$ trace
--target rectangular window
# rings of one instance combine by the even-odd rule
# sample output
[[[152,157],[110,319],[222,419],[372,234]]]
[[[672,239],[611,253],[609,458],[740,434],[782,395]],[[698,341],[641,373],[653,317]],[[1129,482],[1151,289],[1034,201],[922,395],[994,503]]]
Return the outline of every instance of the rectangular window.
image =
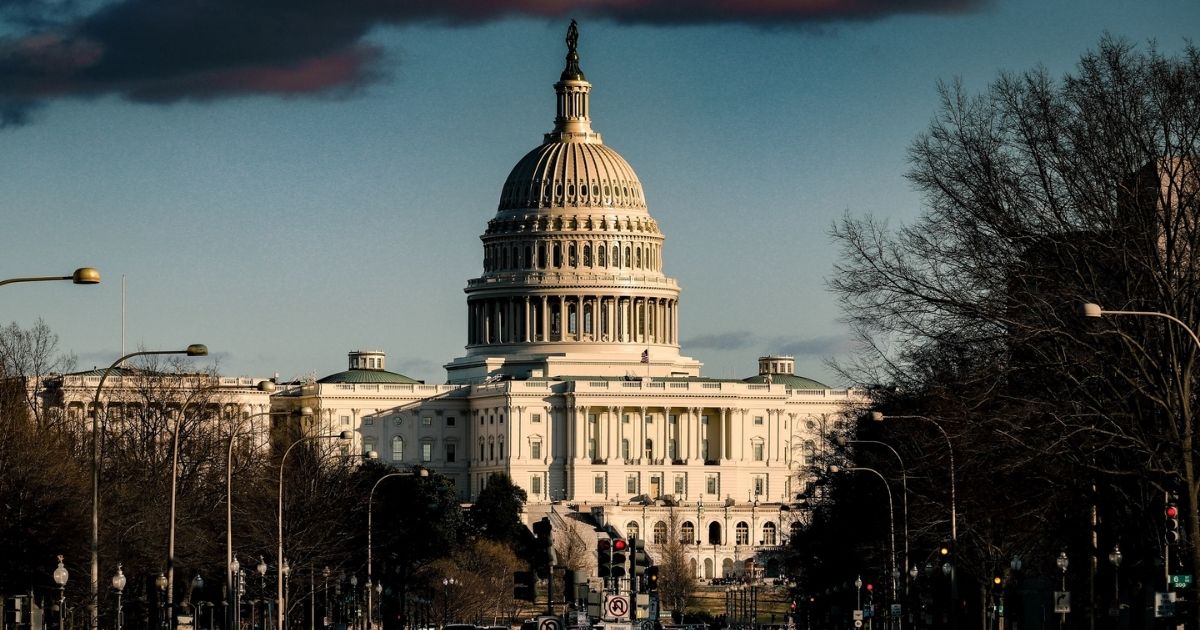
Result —
[[[703,438],[701,441],[701,450],[705,459],[708,460],[714,459],[710,456],[709,449],[709,442],[707,438]]]
[[[596,459],[597,453],[597,442],[595,438],[588,439],[588,457],[593,460]]]
[[[677,425],[678,423],[678,416],[674,414],[670,414],[672,415],[669,415],[669,424],[672,425]]]
[[[531,415],[531,422],[534,423],[541,423],[541,414],[536,413]]]
[[[456,458],[456,452],[454,443],[447,443],[445,446],[445,459],[447,463],[454,463]]]
[[[682,496],[686,496],[686,476],[678,473],[674,478],[674,493]]]
[[[350,416],[348,415],[343,415],[340,417],[341,425],[344,426],[349,426],[350,424]]]
[[[363,446],[363,452],[368,454],[376,450],[376,441],[372,438],[364,439]]]
[[[757,475],[754,479],[754,496],[761,496],[765,494],[765,478]]]
[[[422,461],[427,463],[432,461],[432,442],[423,442],[422,445],[422,455],[421,457]]]
[[[446,420],[446,426],[451,427],[455,426],[456,425],[456,421],[455,417],[451,416],[448,416]]]
[[[530,455],[531,459],[542,459],[541,450],[541,441],[535,441],[531,443],[530,450]]]
[[[623,414],[622,418],[622,422],[626,424],[630,423],[630,415],[628,414]]]
[[[644,420],[646,424],[651,424],[653,421],[653,416],[651,415],[644,415]]]
[[[754,424],[757,425],[762,425],[764,424],[764,420],[763,416],[755,416],[754,419]]]
[[[432,418],[429,416],[424,416],[422,419],[422,425],[425,426],[431,426],[432,422]]]
[[[706,494],[713,495],[719,495],[719,475],[715,474],[710,474],[706,476]]]
[[[762,442],[755,442],[753,445],[753,457],[754,461],[763,461],[764,457],[764,446]]]
[[[540,475],[535,475],[530,478],[530,489],[532,495],[541,495],[542,491],[541,487],[542,485],[542,479]]]
[[[364,426],[373,426],[374,424],[374,418],[369,416],[364,418],[363,422]]]
[[[706,427],[709,423],[709,416],[703,415],[705,416],[701,416],[701,424]]]
[[[626,493],[632,496],[638,494],[638,479],[637,475],[632,474],[627,476]]]
[[[596,475],[594,478],[594,492],[597,494],[605,494],[605,479],[603,475]]]

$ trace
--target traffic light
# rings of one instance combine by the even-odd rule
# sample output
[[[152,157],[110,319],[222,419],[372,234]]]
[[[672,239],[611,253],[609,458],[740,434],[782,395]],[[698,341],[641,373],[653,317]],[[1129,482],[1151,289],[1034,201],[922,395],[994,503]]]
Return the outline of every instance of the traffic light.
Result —
[[[999,591],[1003,589],[1003,578],[999,575],[995,575],[992,579],[992,586],[994,591]]]
[[[514,583],[513,594],[515,599],[531,602],[536,601],[536,578],[533,572],[527,571],[518,571],[513,574]]]
[[[646,569],[646,588],[647,592],[654,592],[658,590],[659,566],[651,566]]]
[[[548,517],[532,523],[532,529],[535,535],[534,554],[534,565],[535,571],[539,577],[546,578],[551,569],[552,527]]]
[[[644,540],[634,537],[631,541],[632,552],[631,573],[635,580],[646,574],[646,570],[650,563],[649,558],[645,551],[645,545]]]
[[[625,567],[626,557],[625,553],[628,547],[626,541],[620,538],[611,540],[601,539],[598,544],[597,557],[598,576],[604,578],[608,577],[617,578],[624,577],[626,573]]]
[[[1179,518],[1179,510],[1176,504],[1172,501],[1167,504],[1165,510],[1165,520],[1164,524],[1166,541],[1169,543],[1175,543],[1179,541],[1181,537]]]

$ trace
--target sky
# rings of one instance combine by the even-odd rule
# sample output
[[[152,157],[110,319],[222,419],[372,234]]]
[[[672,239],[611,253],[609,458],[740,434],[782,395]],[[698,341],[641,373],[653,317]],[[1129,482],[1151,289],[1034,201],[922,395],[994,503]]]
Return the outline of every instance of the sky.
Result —
[[[760,354],[793,354],[800,374],[837,386],[845,385],[828,363],[854,350],[828,282],[838,251],[828,231],[842,215],[874,215],[896,226],[919,216],[923,201],[905,179],[908,146],[939,112],[938,82],[961,80],[971,93],[981,93],[1000,73],[1043,67],[1059,77],[1107,32],[1176,55],[1200,29],[1200,6],[1193,0],[699,0],[688,5],[662,0],[371,2],[209,0],[0,0],[0,278],[66,274],[83,265],[100,269],[102,284],[36,283],[0,287],[0,319],[26,327],[43,318],[82,370],[111,363],[122,351],[122,277],[126,283],[125,350],[172,349],[204,342],[221,374],[291,378],[337,373],[352,349],[383,349],[390,370],[430,382],[445,382],[444,364],[465,353],[465,283],[482,272],[481,236],[510,168],[553,127],[555,82],[563,64],[568,19],[578,18],[580,64],[592,85],[592,125],[639,173],[650,212],[666,236],[664,272],[680,281],[681,353],[703,361],[705,377],[753,376]]]

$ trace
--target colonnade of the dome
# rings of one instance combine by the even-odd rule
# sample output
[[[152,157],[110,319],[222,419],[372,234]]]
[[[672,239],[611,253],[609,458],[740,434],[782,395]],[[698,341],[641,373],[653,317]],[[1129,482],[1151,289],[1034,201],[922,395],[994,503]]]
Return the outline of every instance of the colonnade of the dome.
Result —
[[[655,242],[608,241],[601,238],[572,238],[555,237],[534,239],[509,239],[484,246],[484,272],[566,270],[608,272],[631,270],[661,272],[660,251],[662,246]]]
[[[631,344],[639,346],[658,345],[678,345],[678,325],[677,298],[602,295],[595,293],[555,294],[480,298],[469,300],[468,347],[541,342]]]

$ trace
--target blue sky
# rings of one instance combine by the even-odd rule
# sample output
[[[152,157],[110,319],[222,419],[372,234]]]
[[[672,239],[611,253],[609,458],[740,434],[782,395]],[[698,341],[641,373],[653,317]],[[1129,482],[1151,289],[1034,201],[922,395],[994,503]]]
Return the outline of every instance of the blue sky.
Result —
[[[1,318],[27,326],[41,316],[83,368],[110,363],[120,351],[121,276],[127,277],[127,350],[207,343],[224,374],[320,376],[343,369],[348,349],[385,349],[390,369],[435,383],[445,379],[441,365],[464,352],[466,280],[481,272],[480,238],[510,167],[551,129],[567,19],[517,4],[508,18],[487,15],[369,20],[343,54],[326,54],[302,77],[241,73],[195,84],[136,83],[124,75],[74,85],[43,83],[6,95],[23,109],[0,130],[1,277],[60,274],[85,264],[102,270],[102,285],[32,284],[0,288]],[[755,373],[758,354],[793,352],[800,374],[839,384],[823,360],[850,351],[835,299],[825,288],[837,251],[827,235],[830,224],[846,212],[886,217],[894,226],[919,214],[922,201],[904,180],[907,146],[938,112],[937,82],[961,78],[971,92],[983,91],[999,72],[1044,66],[1057,76],[1067,71],[1106,31],[1175,55],[1200,28],[1200,8],[1194,0],[945,2],[920,12],[786,16],[688,19],[579,11],[581,65],[593,85],[593,125],[640,175],[651,212],[666,235],[665,271],[680,281],[683,353],[705,362],[705,376],[742,377]],[[54,28],[10,16],[0,48],[0,83],[14,70],[4,57]],[[70,59],[91,58],[93,49],[74,45]]]

